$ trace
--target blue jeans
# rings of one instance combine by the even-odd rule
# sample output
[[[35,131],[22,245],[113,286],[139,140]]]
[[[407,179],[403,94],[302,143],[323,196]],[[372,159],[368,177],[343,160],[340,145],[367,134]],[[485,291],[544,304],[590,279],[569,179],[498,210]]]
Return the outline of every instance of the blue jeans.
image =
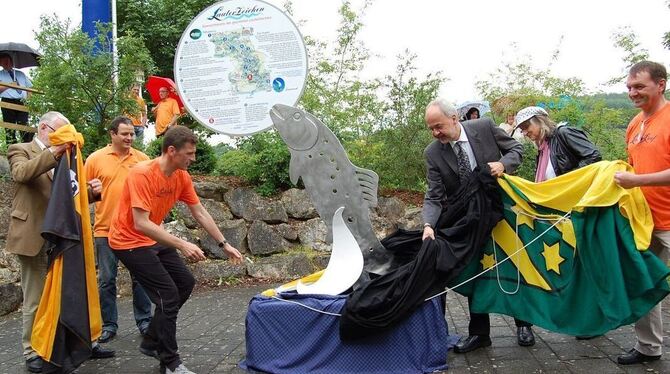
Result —
[[[118,318],[116,301],[117,295],[116,281],[118,269],[118,259],[115,255],[113,250],[109,247],[108,238],[104,237],[95,237],[96,256],[98,271],[98,284],[103,325],[102,327],[103,331],[117,332],[118,326],[117,322]],[[132,276],[133,300],[133,307],[136,324],[140,332],[147,331],[152,318],[151,302],[143,288]]]
[[[145,128],[144,126],[134,126],[135,137],[138,138],[142,138]]]

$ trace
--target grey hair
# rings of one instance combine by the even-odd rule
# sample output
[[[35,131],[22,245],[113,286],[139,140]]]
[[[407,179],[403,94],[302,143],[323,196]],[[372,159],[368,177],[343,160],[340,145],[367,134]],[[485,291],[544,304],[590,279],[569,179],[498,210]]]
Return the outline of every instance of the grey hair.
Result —
[[[534,124],[538,126],[540,131],[540,137],[541,141],[542,141],[553,134],[557,127],[556,123],[551,120],[548,116],[542,115],[536,115],[525,121],[531,123],[529,124]]]
[[[454,106],[450,102],[443,98],[436,98],[427,105],[426,110],[433,106],[437,106],[440,110],[445,116],[449,117],[454,115],[458,117],[458,112]]]
[[[68,119],[62,114],[59,112],[55,111],[51,111],[46,113],[40,118],[39,124],[40,123],[46,123],[50,125],[52,125],[58,120],[64,121],[67,125],[68,124],[70,123]]]

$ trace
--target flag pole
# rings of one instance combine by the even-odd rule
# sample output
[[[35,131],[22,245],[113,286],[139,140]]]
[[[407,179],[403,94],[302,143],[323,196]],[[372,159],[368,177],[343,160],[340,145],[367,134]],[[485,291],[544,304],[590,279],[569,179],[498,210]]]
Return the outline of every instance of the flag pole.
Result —
[[[118,68],[119,62],[118,58],[117,41],[117,19],[116,4],[116,0],[111,0],[112,36],[112,42],[113,64],[113,78],[115,86],[118,86]]]

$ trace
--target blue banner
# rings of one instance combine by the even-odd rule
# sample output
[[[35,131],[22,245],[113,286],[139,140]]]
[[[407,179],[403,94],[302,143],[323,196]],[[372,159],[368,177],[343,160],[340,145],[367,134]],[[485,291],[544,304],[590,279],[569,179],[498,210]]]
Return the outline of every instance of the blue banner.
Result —
[[[97,35],[96,22],[111,23],[111,0],[82,0],[82,31],[88,34],[90,38],[96,39]]]

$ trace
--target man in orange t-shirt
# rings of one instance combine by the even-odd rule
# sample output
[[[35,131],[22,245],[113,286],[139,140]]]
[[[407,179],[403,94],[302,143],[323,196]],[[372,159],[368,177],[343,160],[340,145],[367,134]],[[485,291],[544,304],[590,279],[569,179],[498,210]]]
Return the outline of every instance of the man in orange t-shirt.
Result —
[[[178,199],[186,203],[195,220],[216,240],[233,263],[240,263],[242,259],[240,252],[228,243],[210,215],[200,203],[187,168],[195,159],[197,137],[185,126],[172,126],[164,135],[161,156],[151,161],[140,163],[130,170],[110,228],[109,243],[116,255],[145,290],[156,307],[154,315],[147,334],[140,345],[140,352],[158,358],[168,374],[176,372],[191,373],[183,364],[179,356],[176,338],[176,323],[179,310],[189,297],[195,283],[195,279],[178,254],[177,249],[188,259],[194,261],[205,260],[205,255],[199,247],[167,232],[160,224]]]
[[[654,228],[651,240],[650,249],[667,265],[670,258],[670,105],[664,96],[667,80],[667,71],[663,65],[648,61],[643,61],[631,66],[627,80],[628,94],[634,105],[642,111],[629,123],[626,134],[627,149],[629,156],[629,161],[636,173],[619,172],[614,176],[616,183],[625,188],[640,187],[649,205],[654,222]],[[635,324],[635,329],[638,341],[633,349],[618,357],[618,363],[625,365],[657,360],[661,357],[663,344],[663,328],[661,302]]]
[[[168,87],[161,87],[159,90],[160,102],[152,110],[155,116],[155,128],[156,138],[164,135],[166,130],[172,126],[175,125],[180,114],[179,106],[176,100],[168,96],[169,92]]]
[[[118,318],[116,301],[117,295],[116,281],[118,269],[118,260],[110,248],[108,240],[109,226],[118,203],[129,170],[137,163],[149,160],[148,156],[132,147],[134,128],[130,118],[121,116],[112,120],[109,129],[111,144],[91,154],[87,159],[85,165],[88,179],[99,179],[102,184],[103,193],[102,200],[96,203],[94,233],[98,271],[98,285],[103,323],[101,336],[98,341],[102,343],[108,342],[116,336],[118,326],[117,322]],[[134,278],[132,282],[134,315],[137,327],[142,335],[146,335],[151,318],[151,302],[142,287]]]

